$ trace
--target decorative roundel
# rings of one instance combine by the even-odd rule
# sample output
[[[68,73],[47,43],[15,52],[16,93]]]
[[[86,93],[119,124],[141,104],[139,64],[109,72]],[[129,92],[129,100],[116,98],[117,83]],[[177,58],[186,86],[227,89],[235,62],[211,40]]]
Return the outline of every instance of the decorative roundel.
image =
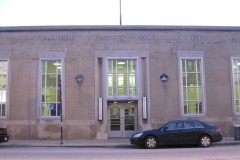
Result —
[[[79,76],[78,74],[75,78],[77,82],[78,83],[82,83],[84,79],[84,77],[81,73]]]

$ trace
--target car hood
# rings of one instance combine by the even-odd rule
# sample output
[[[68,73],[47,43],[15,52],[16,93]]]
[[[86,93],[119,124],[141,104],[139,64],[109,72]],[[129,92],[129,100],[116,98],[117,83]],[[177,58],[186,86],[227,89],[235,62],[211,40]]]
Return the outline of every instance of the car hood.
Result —
[[[143,132],[144,134],[153,133],[157,132],[159,129],[154,129],[152,130],[147,130]]]

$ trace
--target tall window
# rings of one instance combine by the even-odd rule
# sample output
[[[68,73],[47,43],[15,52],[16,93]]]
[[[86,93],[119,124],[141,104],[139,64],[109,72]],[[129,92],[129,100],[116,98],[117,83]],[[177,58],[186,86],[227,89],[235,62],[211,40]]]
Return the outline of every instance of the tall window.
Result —
[[[184,115],[199,115],[204,113],[203,106],[203,89],[202,64],[202,60],[201,58],[191,59],[185,58],[181,58],[181,82],[182,102],[182,111]]]
[[[239,114],[240,114],[240,58],[233,58],[232,61],[232,66],[233,82],[233,90],[234,100],[234,104],[235,112]]]
[[[41,116],[46,117],[60,116],[62,108],[62,98],[61,93],[62,81],[61,77],[62,73],[62,61],[60,60],[42,60],[41,63],[42,76],[41,89],[41,96],[42,94],[41,101]]]
[[[136,73],[137,75],[137,60],[135,59],[108,59],[108,96],[119,96],[117,97],[126,96],[136,96],[137,94]]]
[[[8,65],[8,61],[6,60],[0,60],[0,117],[5,117],[6,115],[6,111],[7,95],[7,81]]]

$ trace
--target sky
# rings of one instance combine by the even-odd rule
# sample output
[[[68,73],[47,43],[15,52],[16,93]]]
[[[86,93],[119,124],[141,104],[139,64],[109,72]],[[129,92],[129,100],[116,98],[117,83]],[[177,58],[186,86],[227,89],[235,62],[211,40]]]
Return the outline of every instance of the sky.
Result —
[[[64,25],[120,25],[120,0],[0,0],[0,26],[41,26]],[[202,26],[240,26],[240,0],[121,0],[122,25],[169,25]]]

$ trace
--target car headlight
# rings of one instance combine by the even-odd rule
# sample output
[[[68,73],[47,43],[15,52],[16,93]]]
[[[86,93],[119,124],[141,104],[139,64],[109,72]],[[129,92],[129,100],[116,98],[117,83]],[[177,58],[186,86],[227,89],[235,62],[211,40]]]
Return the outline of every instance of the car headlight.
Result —
[[[143,133],[139,133],[137,134],[136,134],[132,137],[136,138],[140,137]]]

